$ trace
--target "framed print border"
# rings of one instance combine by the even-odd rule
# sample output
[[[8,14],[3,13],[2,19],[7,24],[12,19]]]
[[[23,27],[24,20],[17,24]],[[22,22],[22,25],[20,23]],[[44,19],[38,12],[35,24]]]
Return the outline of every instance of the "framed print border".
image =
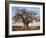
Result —
[[[41,35],[45,35],[45,3],[35,2],[28,2],[20,1],[22,2],[18,1],[5,1],[5,37],[17,37],[28,36],[36,36]],[[43,33],[32,34],[28,34],[16,35],[9,35],[9,4],[14,4],[17,3],[22,4],[20,3],[25,4],[34,4],[39,5],[43,5]]]

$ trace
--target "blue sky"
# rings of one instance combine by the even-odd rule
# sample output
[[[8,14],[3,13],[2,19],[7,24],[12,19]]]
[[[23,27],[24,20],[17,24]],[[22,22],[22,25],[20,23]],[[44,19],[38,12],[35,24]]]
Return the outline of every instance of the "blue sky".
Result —
[[[39,16],[40,14],[40,8],[38,7],[12,7],[12,14],[14,17],[17,12],[17,8],[18,10],[22,10],[24,8],[26,11],[31,12],[32,11],[38,14]]]

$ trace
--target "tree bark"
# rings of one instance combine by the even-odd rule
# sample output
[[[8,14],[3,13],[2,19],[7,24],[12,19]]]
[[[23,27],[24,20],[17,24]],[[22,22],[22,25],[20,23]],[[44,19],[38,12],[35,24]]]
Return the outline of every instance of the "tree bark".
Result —
[[[24,23],[24,29],[27,30],[28,30],[28,23]]]

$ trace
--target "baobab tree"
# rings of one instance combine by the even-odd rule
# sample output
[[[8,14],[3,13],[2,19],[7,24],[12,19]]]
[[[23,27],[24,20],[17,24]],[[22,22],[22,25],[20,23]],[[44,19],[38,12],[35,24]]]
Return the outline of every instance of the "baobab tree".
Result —
[[[29,14],[24,8],[23,10],[19,10],[14,17],[15,21],[15,22],[20,21],[22,21],[24,25],[24,29],[27,30],[28,29],[28,25],[31,21],[31,24],[34,18],[32,17],[35,17],[36,14],[35,13],[34,14],[32,10]],[[21,11],[21,12],[20,13],[20,11]]]

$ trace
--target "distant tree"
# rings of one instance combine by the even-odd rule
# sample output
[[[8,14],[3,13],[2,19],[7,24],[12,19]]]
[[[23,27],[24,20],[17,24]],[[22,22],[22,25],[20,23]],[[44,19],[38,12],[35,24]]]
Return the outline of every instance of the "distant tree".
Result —
[[[14,15],[15,21],[15,22],[20,21],[22,21],[24,25],[24,28],[25,30],[28,29],[28,25],[31,21],[31,24],[34,18],[32,17],[35,17],[36,13],[33,13],[33,11],[29,12],[31,13],[26,13],[28,12],[24,9],[20,11],[22,12],[21,14],[19,9],[18,13],[16,13],[15,17]]]

